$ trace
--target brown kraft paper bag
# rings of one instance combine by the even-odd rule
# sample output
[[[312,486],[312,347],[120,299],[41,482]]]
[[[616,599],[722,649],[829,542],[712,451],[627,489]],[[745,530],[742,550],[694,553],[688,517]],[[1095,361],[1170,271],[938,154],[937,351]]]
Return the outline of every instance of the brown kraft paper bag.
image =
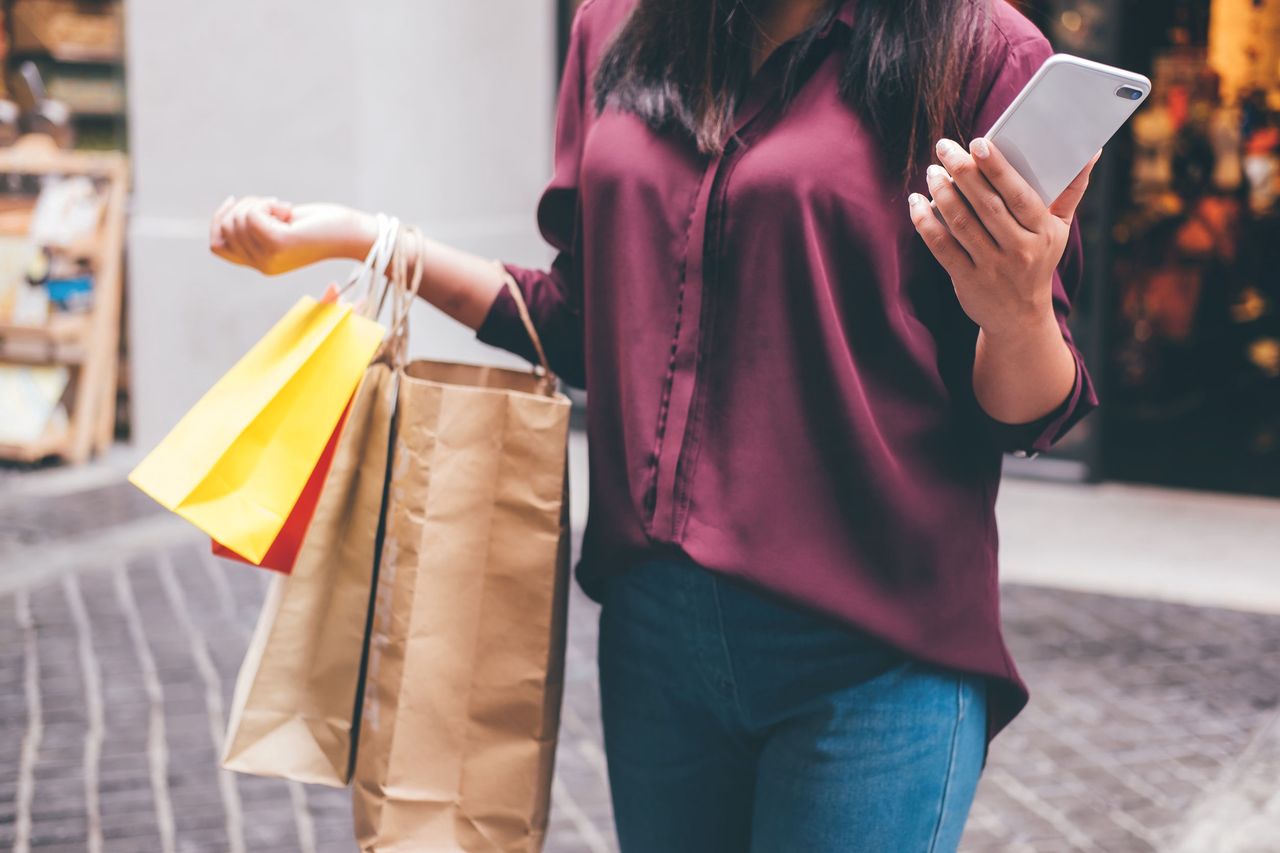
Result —
[[[291,575],[274,578],[236,683],[221,764],[229,770],[341,787],[350,781],[361,696],[359,692],[377,550],[376,541],[383,504],[395,398],[396,372],[386,364],[374,364],[366,372],[354,398],[313,518]]]
[[[412,362],[401,373],[394,453],[389,484],[385,539],[379,571],[353,793],[357,838],[363,851],[540,851],[545,836],[562,688],[569,555],[566,458],[570,403],[556,388],[514,281],[508,280],[543,363],[542,374],[423,361]]]

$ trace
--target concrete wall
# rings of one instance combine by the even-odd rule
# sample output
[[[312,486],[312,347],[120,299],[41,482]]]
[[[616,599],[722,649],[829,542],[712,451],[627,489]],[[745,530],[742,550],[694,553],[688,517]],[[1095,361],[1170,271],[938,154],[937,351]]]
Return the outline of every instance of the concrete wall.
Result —
[[[130,136],[135,178],[129,242],[129,305],[135,442],[151,445],[304,292],[318,293],[327,279],[344,277],[350,265],[333,263],[272,280],[215,259],[207,250],[208,216],[228,194],[274,195],[294,201],[327,200],[394,213],[437,237],[483,254],[528,263],[548,259],[533,222],[537,197],[550,171],[556,45],[555,0],[222,0],[129,0],[128,9],[128,76]],[[509,358],[474,342],[471,332],[421,304],[414,314],[413,354],[497,362]]]

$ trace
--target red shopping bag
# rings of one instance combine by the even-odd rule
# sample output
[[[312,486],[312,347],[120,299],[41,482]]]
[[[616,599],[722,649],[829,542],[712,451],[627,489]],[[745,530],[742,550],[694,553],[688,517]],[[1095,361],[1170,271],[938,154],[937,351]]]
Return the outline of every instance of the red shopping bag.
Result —
[[[337,442],[350,411],[349,401],[303,490],[280,532],[260,562],[256,564],[212,539],[212,553],[216,556],[289,574],[292,570],[308,527],[316,509],[324,483],[333,461]]]

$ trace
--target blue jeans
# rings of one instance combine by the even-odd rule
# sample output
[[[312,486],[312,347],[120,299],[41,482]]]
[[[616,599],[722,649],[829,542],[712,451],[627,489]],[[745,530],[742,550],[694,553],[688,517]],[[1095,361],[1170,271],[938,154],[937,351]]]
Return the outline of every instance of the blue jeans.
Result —
[[[631,568],[607,582],[603,591],[599,653],[606,748],[617,830],[623,853],[919,853],[957,849],[985,757],[985,691],[983,679],[920,663],[854,629],[683,560],[656,560]]]

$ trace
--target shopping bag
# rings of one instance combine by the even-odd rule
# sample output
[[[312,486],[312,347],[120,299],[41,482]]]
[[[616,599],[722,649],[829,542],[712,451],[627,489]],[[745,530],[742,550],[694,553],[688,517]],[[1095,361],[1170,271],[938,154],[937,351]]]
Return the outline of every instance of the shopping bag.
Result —
[[[339,434],[349,411],[348,404],[297,501],[276,538],[257,566],[288,574],[294,565],[301,542],[314,511],[326,476],[331,465]],[[211,549],[214,556],[252,565],[256,564],[211,537]],[[343,290],[335,283],[330,283],[320,300],[322,304],[337,303]]]
[[[130,481],[154,499],[253,563],[262,560],[288,518],[366,367],[383,339],[383,330],[375,321],[352,312],[351,307],[304,298],[189,411],[173,430],[130,474]]]
[[[338,440],[350,409],[348,404],[288,517],[263,558],[256,563],[230,549],[215,539],[211,539],[211,552],[215,556],[288,574],[292,571],[305,535],[316,509],[324,483],[332,464]]]
[[[349,780],[367,626],[395,400],[395,374],[386,364],[375,364],[366,371],[339,439],[332,464],[292,573],[274,577],[236,683],[222,758],[223,766],[234,771],[344,787]]]
[[[221,762],[228,770],[342,787],[350,781],[361,700],[361,684],[384,513],[398,375],[387,363],[379,361],[365,369],[334,444],[332,461],[291,574],[274,577],[235,685]],[[373,260],[383,269],[396,222],[379,217],[380,235],[364,268],[367,273]]]
[[[401,370],[394,448],[353,789],[357,840],[364,851],[539,851],[545,836],[562,688],[569,548],[566,458],[570,402],[558,392],[543,358],[543,373],[534,375],[495,368],[417,361]]]

